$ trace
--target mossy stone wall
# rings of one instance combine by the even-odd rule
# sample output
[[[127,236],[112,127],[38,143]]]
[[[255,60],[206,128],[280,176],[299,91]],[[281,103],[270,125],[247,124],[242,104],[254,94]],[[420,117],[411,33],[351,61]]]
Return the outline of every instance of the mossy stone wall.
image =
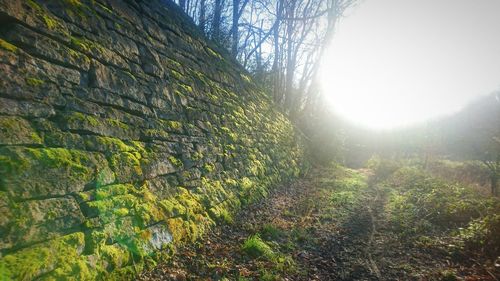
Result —
[[[190,20],[168,1],[61,0],[57,1],[0,0],[0,280],[61,280],[128,279],[148,265],[169,254],[173,245],[196,240],[206,229],[220,222],[230,222],[232,213],[249,202],[266,195],[270,187],[299,175],[303,155],[300,142],[289,121],[274,108],[270,99],[256,86],[242,69],[203,37]]]

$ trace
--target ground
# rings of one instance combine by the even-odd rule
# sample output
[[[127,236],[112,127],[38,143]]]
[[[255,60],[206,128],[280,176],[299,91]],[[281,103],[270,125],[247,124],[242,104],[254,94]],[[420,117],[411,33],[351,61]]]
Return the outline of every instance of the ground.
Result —
[[[498,280],[495,271],[472,261],[458,260],[445,250],[438,247],[426,247],[401,238],[390,226],[390,214],[386,207],[389,190],[370,183],[370,170],[352,170],[337,166],[335,167],[314,169],[304,178],[277,188],[266,199],[245,208],[229,223],[215,228],[197,243],[180,247],[174,258],[141,275],[139,280]]]

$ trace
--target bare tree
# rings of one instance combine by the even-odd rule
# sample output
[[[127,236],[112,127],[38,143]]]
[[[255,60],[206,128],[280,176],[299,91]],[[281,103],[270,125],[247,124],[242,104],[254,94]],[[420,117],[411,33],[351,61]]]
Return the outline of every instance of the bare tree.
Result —
[[[332,40],[337,23],[341,18],[346,10],[356,4],[357,0],[231,0],[231,9],[227,9],[225,0],[178,0],[181,7],[185,5],[185,9],[198,23],[203,31],[210,25],[210,38],[222,45],[228,47],[232,56],[240,61],[244,67],[258,78],[262,85],[272,92],[273,99],[285,112],[295,119],[309,116],[318,112],[318,105],[322,104],[319,84],[320,62]]]
[[[241,0],[233,0],[232,24],[231,31],[232,37],[232,41],[231,52],[232,56],[236,58],[238,54],[239,30],[239,20],[242,15],[245,8],[249,1],[250,0],[243,0],[243,1],[240,8],[240,4]]]
[[[200,3],[200,9],[198,19],[199,23],[198,24],[200,29],[205,33],[206,27],[206,0],[201,0]]]

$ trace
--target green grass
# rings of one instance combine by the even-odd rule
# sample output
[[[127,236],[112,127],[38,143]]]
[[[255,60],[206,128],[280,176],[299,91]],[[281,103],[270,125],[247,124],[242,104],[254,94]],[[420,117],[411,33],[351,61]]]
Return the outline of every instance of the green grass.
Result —
[[[263,237],[267,240],[277,240],[284,235],[284,232],[279,228],[272,224],[265,224],[262,226],[262,230],[260,232]]]
[[[415,241],[426,247],[433,244],[426,237],[431,237],[434,241],[441,239],[452,241],[449,246],[450,250],[461,252],[465,251],[478,252],[494,256],[500,249],[500,202],[498,198],[482,196],[471,187],[461,183],[448,181],[433,176],[417,165],[401,165],[396,169],[391,165],[383,164],[383,159],[378,164],[384,168],[374,166],[375,176],[375,184],[382,188],[389,190],[388,201],[385,210],[393,231],[403,239]],[[386,169],[389,165],[392,169]]]
[[[246,239],[243,244],[241,249],[244,253],[252,258],[258,258],[263,257],[267,259],[271,260],[275,258],[276,254],[273,250],[267,243],[262,240],[259,234],[255,234]]]

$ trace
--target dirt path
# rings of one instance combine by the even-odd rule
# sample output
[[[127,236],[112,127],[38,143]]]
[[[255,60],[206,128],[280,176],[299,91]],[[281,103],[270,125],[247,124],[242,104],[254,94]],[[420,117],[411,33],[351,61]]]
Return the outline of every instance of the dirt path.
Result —
[[[234,224],[219,226],[195,244],[181,247],[173,259],[142,275],[139,280],[443,280],[443,269],[450,266],[450,261],[446,254],[438,251],[420,249],[402,241],[389,229],[385,205],[387,201],[387,191],[368,184],[368,171],[354,171],[339,167],[328,169],[316,169],[305,178],[294,183],[274,190],[267,199],[247,207],[234,218]]]

